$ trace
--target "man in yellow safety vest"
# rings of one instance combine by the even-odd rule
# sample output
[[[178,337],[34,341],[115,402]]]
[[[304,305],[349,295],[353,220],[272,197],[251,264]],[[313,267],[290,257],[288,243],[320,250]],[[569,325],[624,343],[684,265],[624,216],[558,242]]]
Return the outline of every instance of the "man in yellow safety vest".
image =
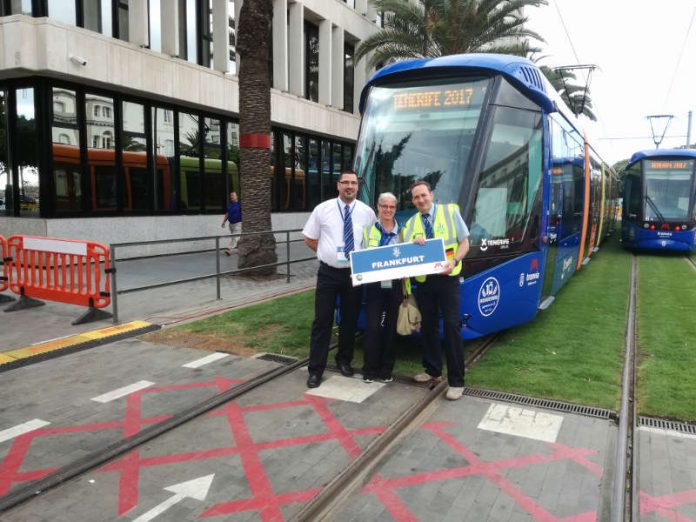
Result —
[[[418,212],[407,221],[404,227],[404,241],[412,241],[422,245],[426,239],[444,239],[447,260],[444,270],[434,275],[416,277],[417,284],[416,295],[422,318],[423,350],[423,364],[425,371],[413,377],[418,382],[441,381],[443,368],[442,351],[439,334],[439,312],[442,312],[444,327],[444,347],[449,388],[446,397],[451,400],[457,400],[462,396],[464,388],[464,360],[460,336],[461,320],[459,275],[462,269],[462,260],[469,250],[468,229],[456,204],[434,204],[431,185],[425,181],[416,181],[411,188],[412,201]]]

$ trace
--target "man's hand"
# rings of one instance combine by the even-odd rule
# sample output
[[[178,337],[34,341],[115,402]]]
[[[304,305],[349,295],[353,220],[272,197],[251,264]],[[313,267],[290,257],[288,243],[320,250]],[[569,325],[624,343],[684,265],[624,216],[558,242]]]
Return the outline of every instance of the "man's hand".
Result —
[[[413,239],[413,243],[415,243],[419,245],[424,245],[426,240],[425,239],[423,236],[419,236]]]
[[[449,275],[455,267],[457,263],[456,262],[455,260],[448,260],[445,265],[445,267],[443,271],[439,272],[440,275]]]
[[[221,228],[224,228],[225,227],[225,223],[224,222],[221,224]]]

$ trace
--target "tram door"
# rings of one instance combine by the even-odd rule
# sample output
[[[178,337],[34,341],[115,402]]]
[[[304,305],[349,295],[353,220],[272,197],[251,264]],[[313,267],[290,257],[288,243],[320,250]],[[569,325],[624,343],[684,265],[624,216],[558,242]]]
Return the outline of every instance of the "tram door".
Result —
[[[584,142],[578,133],[561,116],[549,115],[551,135],[551,192],[548,203],[549,215],[546,233],[549,241],[542,294],[545,299],[555,295],[574,274],[578,258],[584,206]]]

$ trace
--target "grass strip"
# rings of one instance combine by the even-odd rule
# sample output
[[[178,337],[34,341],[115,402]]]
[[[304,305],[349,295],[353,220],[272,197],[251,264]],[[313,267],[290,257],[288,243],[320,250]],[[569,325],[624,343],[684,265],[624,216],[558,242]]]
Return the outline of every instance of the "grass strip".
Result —
[[[630,278],[630,254],[621,249],[616,235],[604,242],[600,251],[559,292],[552,306],[539,314],[534,321],[505,332],[500,340],[469,373],[466,384],[472,386],[617,410],[620,401],[621,381]]]
[[[696,365],[696,277],[693,268],[680,256],[638,254],[638,287],[637,310],[639,365],[637,396],[638,413],[642,415],[657,416],[687,421],[696,421],[696,381],[693,377],[693,369]]]

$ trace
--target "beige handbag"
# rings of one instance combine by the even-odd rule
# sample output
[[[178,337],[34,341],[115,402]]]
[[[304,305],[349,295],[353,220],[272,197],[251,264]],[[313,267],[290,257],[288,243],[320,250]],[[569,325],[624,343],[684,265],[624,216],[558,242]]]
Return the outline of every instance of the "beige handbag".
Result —
[[[417,305],[416,298],[411,294],[410,283],[404,282],[404,295],[403,300],[399,308],[396,326],[396,330],[399,335],[407,336],[420,331],[422,317]]]

